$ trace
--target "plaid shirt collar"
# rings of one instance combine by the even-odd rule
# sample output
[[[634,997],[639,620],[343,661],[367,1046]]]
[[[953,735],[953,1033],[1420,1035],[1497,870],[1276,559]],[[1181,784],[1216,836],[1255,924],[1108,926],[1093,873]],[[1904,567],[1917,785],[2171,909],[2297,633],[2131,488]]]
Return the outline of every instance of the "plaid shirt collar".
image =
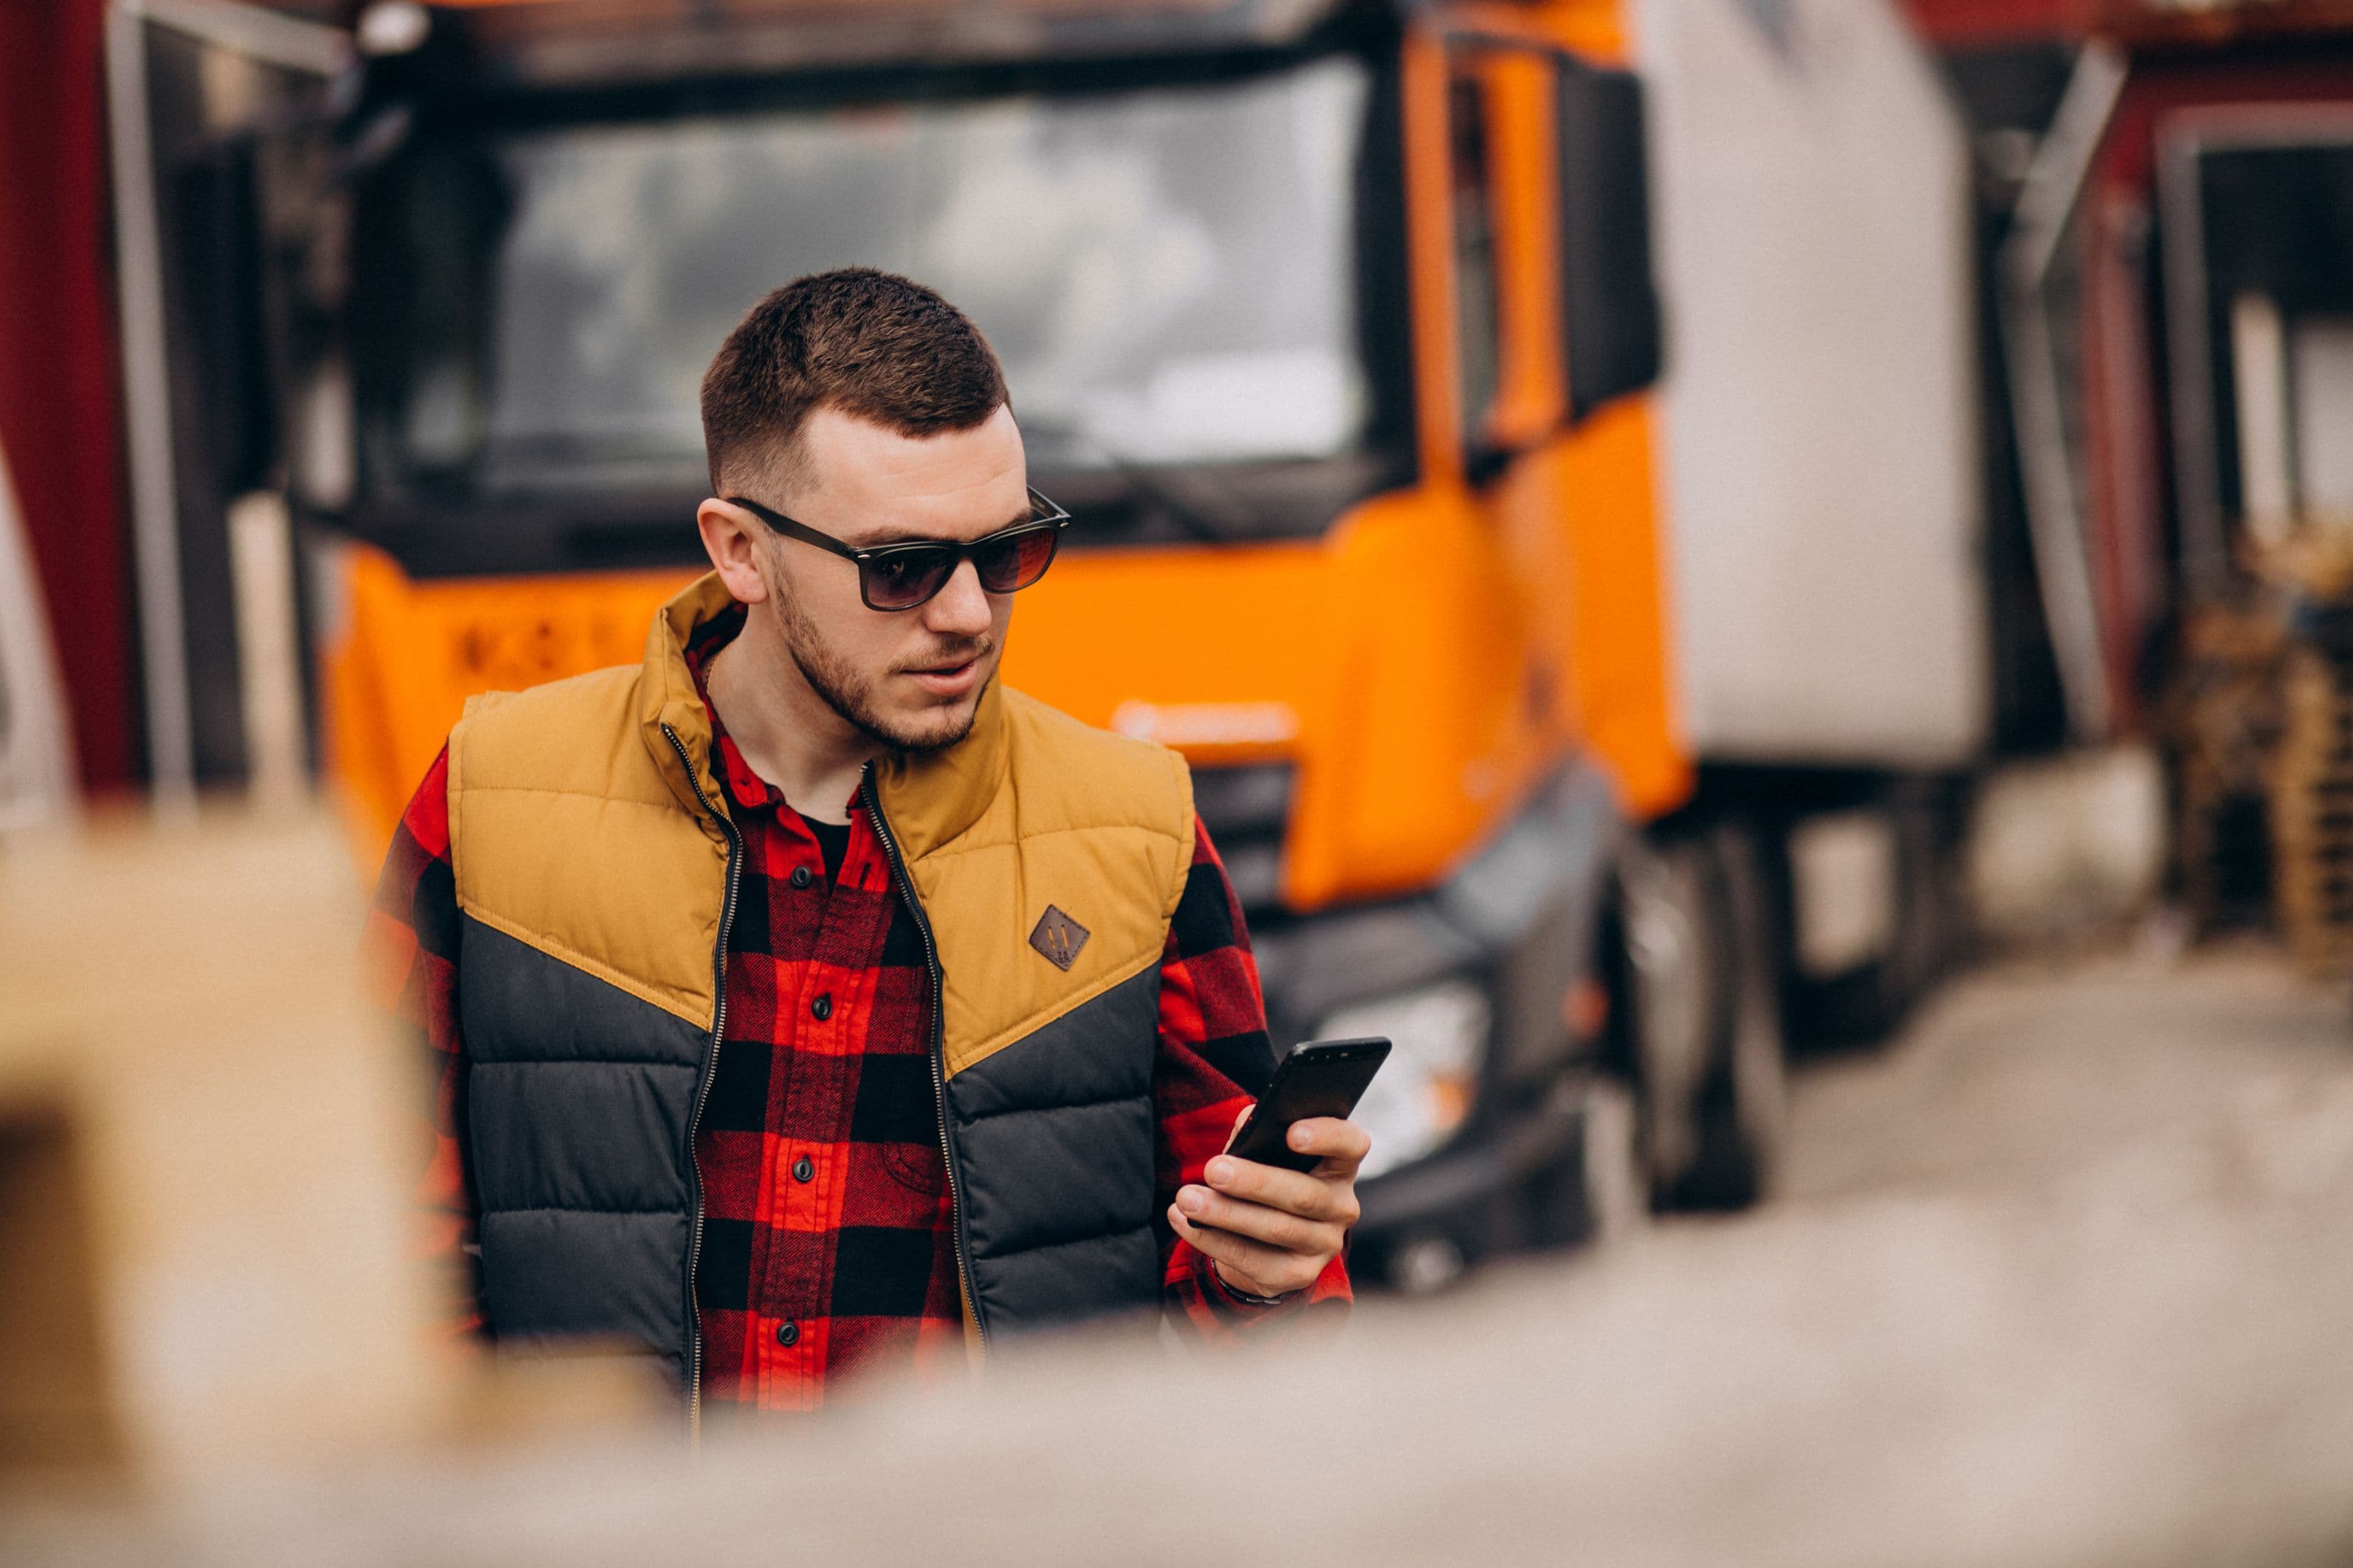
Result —
[[[706,716],[714,770],[731,805],[749,810],[774,810],[786,804],[782,794],[751,768],[726,731],[708,689],[709,669],[715,656],[739,634],[747,621],[746,606],[731,600],[725,609],[695,627],[681,654]]]

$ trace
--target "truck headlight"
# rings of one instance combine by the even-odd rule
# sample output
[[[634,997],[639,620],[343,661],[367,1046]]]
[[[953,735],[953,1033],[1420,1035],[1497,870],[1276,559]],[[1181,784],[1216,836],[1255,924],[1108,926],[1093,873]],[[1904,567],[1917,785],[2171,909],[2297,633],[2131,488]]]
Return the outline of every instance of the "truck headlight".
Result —
[[[1366,1179],[1419,1158],[1440,1146],[1469,1116],[1490,1035],[1491,1007],[1483,989],[1467,980],[1453,980],[1351,1005],[1324,1017],[1315,1035],[1322,1039],[1386,1036],[1394,1048],[1351,1116],[1370,1135],[1372,1148],[1358,1174]]]

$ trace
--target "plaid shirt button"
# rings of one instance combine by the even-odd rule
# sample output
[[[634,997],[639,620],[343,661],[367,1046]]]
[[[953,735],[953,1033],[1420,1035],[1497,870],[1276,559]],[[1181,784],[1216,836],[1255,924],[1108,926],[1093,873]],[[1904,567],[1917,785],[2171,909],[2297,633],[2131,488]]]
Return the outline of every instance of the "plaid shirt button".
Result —
[[[795,867],[788,877],[789,883],[795,889],[805,889],[810,885],[814,879],[811,871],[806,865]]]
[[[819,1021],[824,1021],[829,1018],[832,1011],[832,1000],[829,994],[820,994],[812,1003],[811,1010],[814,1017]]]
[[[789,1348],[796,1344],[799,1337],[799,1328],[797,1322],[788,1320],[779,1323],[776,1331],[776,1337],[780,1346]]]
[[[813,1163],[807,1155],[803,1155],[795,1162],[791,1168],[791,1174],[797,1182],[807,1183],[813,1179],[814,1170]]]

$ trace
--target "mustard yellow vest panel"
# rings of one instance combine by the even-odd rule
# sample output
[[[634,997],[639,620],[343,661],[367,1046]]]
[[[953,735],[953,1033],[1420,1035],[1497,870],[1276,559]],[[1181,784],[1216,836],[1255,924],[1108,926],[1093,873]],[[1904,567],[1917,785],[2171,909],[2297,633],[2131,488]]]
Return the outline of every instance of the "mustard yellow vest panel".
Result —
[[[482,1307],[493,1332],[511,1340],[635,1336],[684,1376],[694,1362],[693,1235],[700,1200],[691,1124],[713,1060],[732,833],[709,762],[709,727],[682,658],[692,628],[729,603],[709,576],[675,599],[650,629],[645,664],[473,701],[450,738],[449,817],[461,926],[459,1000],[469,1059],[462,1131],[480,1226]],[[1156,1047],[1158,962],[1190,868],[1194,834],[1189,774],[1173,752],[1088,728],[1020,694],[991,688],[968,741],[936,755],[878,763],[870,794],[937,960],[944,1122],[969,1309],[990,1334],[1155,1305],[1159,1298],[1151,1076]]]

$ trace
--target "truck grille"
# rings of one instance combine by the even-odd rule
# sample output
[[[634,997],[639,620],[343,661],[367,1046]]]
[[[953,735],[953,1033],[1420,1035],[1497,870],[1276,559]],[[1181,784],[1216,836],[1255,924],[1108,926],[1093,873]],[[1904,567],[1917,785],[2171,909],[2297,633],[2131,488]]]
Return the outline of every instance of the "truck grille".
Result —
[[[1197,813],[1212,837],[1246,917],[1253,926],[1271,922],[1282,914],[1280,892],[1283,841],[1293,788],[1293,769],[1288,763],[1230,767],[1202,767],[1192,770]]]

